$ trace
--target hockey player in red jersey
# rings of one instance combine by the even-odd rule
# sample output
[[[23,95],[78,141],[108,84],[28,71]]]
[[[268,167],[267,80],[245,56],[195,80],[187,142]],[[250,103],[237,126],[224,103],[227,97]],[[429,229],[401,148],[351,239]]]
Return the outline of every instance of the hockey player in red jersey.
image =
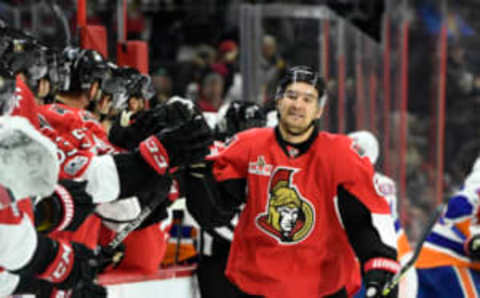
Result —
[[[89,297],[105,297],[105,289],[92,284],[96,270],[95,266],[90,266],[88,262],[97,258],[94,252],[81,245],[61,240],[54,240],[38,233],[33,225],[32,202],[29,197],[35,198],[49,196],[54,190],[57,180],[59,170],[55,145],[42,135],[23,117],[1,116],[0,121],[0,191],[0,262],[2,283],[0,283],[0,296],[9,295],[13,293],[34,293],[41,288],[47,288],[50,292],[54,284],[60,288],[65,289],[75,288],[79,282],[86,286],[81,291]],[[93,294],[89,289],[100,294],[98,296]]]
[[[411,258],[413,253],[408,241],[406,234],[399,219],[396,185],[394,181],[386,175],[376,172],[375,175],[375,185],[377,189],[387,201],[391,209],[392,215],[394,220],[398,255],[398,260],[402,265],[408,262]],[[360,155],[369,159],[374,167],[378,158],[380,151],[378,140],[370,131],[356,131],[348,134],[349,137],[352,138],[355,147]],[[416,270],[410,269],[405,275],[399,284],[399,298],[408,298],[417,296],[418,280]],[[357,272],[354,278],[356,282],[362,279]],[[362,292],[356,294],[356,297],[361,297]]]
[[[187,200],[197,208],[189,208],[196,220],[206,228],[226,224],[240,204],[246,203],[235,231],[226,271],[227,277],[247,295],[254,295],[272,298],[307,297],[349,297],[345,288],[355,267],[355,256],[360,260],[363,279],[367,290],[366,297],[381,297],[381,290],[386,283],[398,270],[394,227],[388,204],[376,191],[373,183],[374,169],[369,161],[359,156],[348,137],[319,131],[316,121],[321,116],[326,99],[325,87],[321,78],[310,67],[299,66],[290,69],[278,87],[276,107],[279,115],[279,125],[275,128],[261,128],[248,130],[238,134],[231,139],[226,149],[215,156],[210,156],[210,162],[191,167],[187,180]],[[393,290],[388,297],[397,297],[397,290]],[[202,196],[206,199],[198,200]]]

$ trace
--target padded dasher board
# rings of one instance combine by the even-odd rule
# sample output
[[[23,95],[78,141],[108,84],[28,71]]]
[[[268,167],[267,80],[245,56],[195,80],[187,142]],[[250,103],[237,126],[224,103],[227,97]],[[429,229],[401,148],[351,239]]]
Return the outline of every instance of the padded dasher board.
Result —
[[[108,58],[108,46],[107,31],[104,26],[96,25],[88,25],[81,28],[80,35],[80,42],[82,48],[95,50],[101,53],[104,58]]]
[[[128,41],[125,43],[117,43],[117,64],[120,66],[128,66],[133,67],[137,69],[144,74],[148,74],[149,68],[149,61],[148,44],[143,41]]]

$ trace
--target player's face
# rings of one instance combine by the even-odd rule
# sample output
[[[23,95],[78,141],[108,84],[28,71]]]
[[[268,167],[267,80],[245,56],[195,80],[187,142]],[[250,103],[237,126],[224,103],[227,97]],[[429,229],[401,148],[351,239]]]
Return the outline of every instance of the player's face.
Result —
[[[319,95],[315,87],[307,83],[301,82],[296,82],[289,85],[277,103],[277,108],[280,115],[279,125],[286,132],[293,135],[300,135],[305,134],[308,132],[312,122],[320,117],[323,110],[320,106],[318,97]]]
[[[282,206],[277,209],[280,215],[280,226],[282,230],[288,232],[292,231],[296,224],[296,222],[298,218],[298,213],[299,211],[297,207],[291,208],[287,206]]]

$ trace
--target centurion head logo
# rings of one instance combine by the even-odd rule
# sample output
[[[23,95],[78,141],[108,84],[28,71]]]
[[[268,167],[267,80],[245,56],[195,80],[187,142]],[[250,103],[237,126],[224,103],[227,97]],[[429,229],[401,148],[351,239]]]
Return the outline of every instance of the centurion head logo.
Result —
[[[257,226],[264,232],[275,239],[282,244],[294,244],[303,241],[310,233],[314,224],[314,210],[310,202],[302,197],[296,186],[292,183],[294,174],[298,170],[289,168],[276,168],[270,179],[268,203],[266,207],[266,212],[258,215],[256,219]]]

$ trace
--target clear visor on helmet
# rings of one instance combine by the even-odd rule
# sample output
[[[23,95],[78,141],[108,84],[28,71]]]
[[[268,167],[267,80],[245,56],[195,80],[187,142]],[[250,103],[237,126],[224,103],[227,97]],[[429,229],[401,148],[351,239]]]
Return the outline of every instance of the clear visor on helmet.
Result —
[[[112,96],[112,108],[116,110],[122,110],[126,108],[128,102],[129,96],[126,92],[124,93],[114,93]]]
[[[115,109],[120,109],[126,106],[128,98],[128,94],[125,82],[123,78],[119,77],[112,77],[102,80],[101,86],[102,92],[112,97],[112,107]]]
[[[142,98],[146,99],[144,100],[149,100],[154,96],[156,92],[151,79],[149,76],[143,76],[143,78],[141,90]]]
[[[15,80],[14,78],[8,78],[1,75],[0,76],[0,115],[6,115],[10,114],[13,110],[15,106],[15,89],[16,85]]]
[[[62,61],[62,59],[59,60],[55,53],[49,64],[48,71],[48,78],[55,90],[62,91],[68,91],[70,87],[71,75],[70,62]]]
[[[30,80],[39,80],[47,75],[48,71],[48,64],[47,60],[46,49],[36,49],[31,52],[26,54],[31,55],[28,60],[29,60],[30,64],[27,69],[27,74]]]
[[[112,77],[102,80],[101,84],[101,88],[104,93],[111,95],[123,93],[127,92],[125,81],[120,77]]]

